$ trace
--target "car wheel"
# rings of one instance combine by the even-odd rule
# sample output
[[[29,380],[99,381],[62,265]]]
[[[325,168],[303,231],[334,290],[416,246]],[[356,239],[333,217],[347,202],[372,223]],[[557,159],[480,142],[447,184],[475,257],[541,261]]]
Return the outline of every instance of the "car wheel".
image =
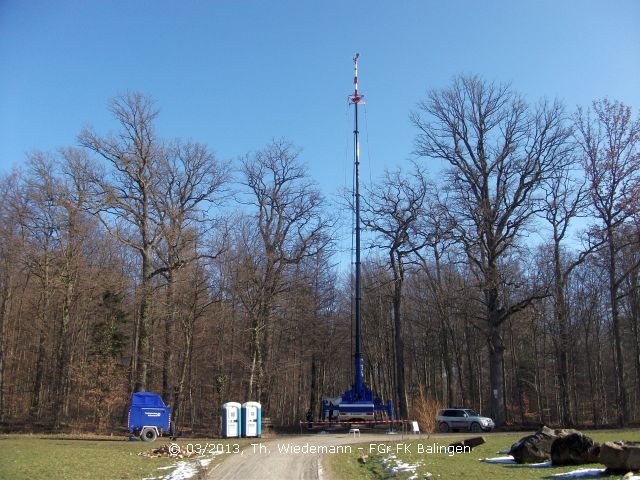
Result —
[[[153,428],[144,428],[141,433],[141,439],[146,442],[151,442],[155,441],[157,437],[157,433],[155,429]]]
[[[445,433],[449,432],[449,425],[445,422],[441,422],[439,425],[439,431],[443,433]]]
[[[476,422],[473,422],[471,425],[471,431],[477,433],[482,431],[480,424]]]

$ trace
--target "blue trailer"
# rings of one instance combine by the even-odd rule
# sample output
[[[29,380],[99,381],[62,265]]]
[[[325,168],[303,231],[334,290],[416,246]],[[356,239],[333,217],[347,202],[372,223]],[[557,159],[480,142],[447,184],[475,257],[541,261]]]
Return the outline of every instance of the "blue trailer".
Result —
[[[131,400],[131,404],[128,417],[128,431],[134,435],[139,437],[144,441],[153,442],[157,437],[168,433],[173,437],[175,436],[170,419],[171,412],[171,408],[165,405],[161,397],[155,393],[147,392],[137,392],[132,394]]]

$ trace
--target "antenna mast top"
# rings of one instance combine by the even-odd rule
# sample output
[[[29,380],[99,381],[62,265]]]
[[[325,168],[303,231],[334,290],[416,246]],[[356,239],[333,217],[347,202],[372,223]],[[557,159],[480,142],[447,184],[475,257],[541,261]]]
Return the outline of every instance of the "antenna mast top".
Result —
[[[360,54],[355,52],[353,59],[354,65],[354,94],[348,97],[349,103],[357,104],[360,103],[364,96],[358,94],[358,61]]]

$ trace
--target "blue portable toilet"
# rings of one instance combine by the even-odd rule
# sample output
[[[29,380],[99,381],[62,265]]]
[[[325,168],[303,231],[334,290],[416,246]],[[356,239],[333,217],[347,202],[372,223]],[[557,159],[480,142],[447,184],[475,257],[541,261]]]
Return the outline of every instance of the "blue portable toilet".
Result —
[[[237,402],[228,402],[222,405],[222,436],[225,438],[230,438],[239,437],[241,433],[240,424],[241,426],[241,404]]]
[[[242,419],[241,426],[242,437],[261,437],[261,404],[258,402],[249,401],[242,404],[242,414],[241,412]]]

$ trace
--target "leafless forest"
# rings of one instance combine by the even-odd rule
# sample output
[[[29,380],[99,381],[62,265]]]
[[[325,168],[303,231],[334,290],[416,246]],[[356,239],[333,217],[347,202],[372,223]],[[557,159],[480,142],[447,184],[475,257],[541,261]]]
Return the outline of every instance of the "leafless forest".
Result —
[[[22,167],[0,178],[0,420],[5,429],[70,429],[106,432],[124,428],[130,392],[144,390],[160,392],[184,431],[217,431],[220,405],[226,401],[260,400],[275,425],[295,425],[311,409],[317,417],[323,396],[339,396],[352,380],[351,277],[336,262],[339,222],[350,222],[348,194],[340,210],[307,174],[303,150],[283,139],[231,162],[215,157],[215,145],[160,138],[154,126],[159,108],[147,95],[131,92],[110,100],[113,133],[83,129],[75,145],[55,152],[31,152]],[[510,87],[462,75],[445,88],[430,91],[409,114],[415,133],[415,161],[387,173],[365,188],[362,214],[368,255],[363,267],[363,345],[366,381],[381,397],[393,399],[399,416],[408,418],[420,389],[443,405],[471,407],[494,418],[497,424],[627,425],[640,419],[640,122],[624,103],[603,98],[576,110],[555,102],[523,98]]]

